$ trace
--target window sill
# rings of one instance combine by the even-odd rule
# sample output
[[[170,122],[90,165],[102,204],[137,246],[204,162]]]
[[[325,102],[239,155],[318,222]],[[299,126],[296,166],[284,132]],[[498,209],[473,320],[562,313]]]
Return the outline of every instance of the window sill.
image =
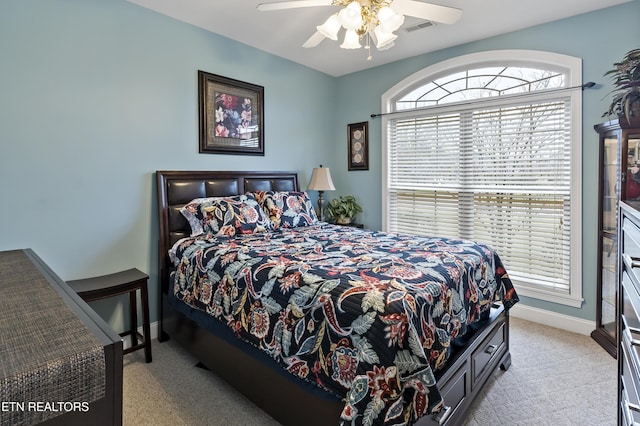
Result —
[[[576,308],[581,308],[584,301],[581,295],[564,294],[557,292],[532,287],[521,281],[516,281],[512,276],[512,281],[518,295],[520,296],[524,296],[536,299],[560,304]]]

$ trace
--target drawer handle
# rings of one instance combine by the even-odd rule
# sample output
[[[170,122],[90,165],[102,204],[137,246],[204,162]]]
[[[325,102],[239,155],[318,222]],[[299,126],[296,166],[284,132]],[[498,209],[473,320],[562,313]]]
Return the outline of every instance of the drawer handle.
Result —
[[[631,410],[640,413],[640,406],[636,404],[632,403],[628,401],[625,401],[626,406]]]
[[[496,345],[490,345],[485,349],[485,353],[489,354],[493,354],[496,350],[499,347]]]
[[[632,420],[633,418],[630,407],[628,401],[625,401],[622,405],[622,411],[624,418],[627,421],[623,424],[629,425],[633,425],[634,424]]]
[[[622,394],[621,399],[622,397],[621,406],[622,415],[625,421],[622,423],[628,425],[633,424],[632,419],[633,417],[630,411],[629,401],[627,391],[624,385],[624,380],[621,376],[622,382],[622,388],[621,390]]]
[[[440,425],[443,425],[448,419],[452,411],[452,407],[451,406],[447,406],[445,405],[440,411],[432,416],[432,419]]]
[[[640,346],[640,340],[635,339],[633,338],[631,333],[634,332],[632,333],[640,334],[640,329],[635,328],[631,327],[628,326],[625,316],[621,316],[623,323],[625,328],[624,333],[632,346]]]
[[[640,258],[636,257],[633,257],[626,254],[622,255],[625,259],[627,264],[632,268],[640,268]]]
[[[626,334],[629,341],[632,346],[640,346],[640,340],[635,339],[632,337],[631,336],[631,331],[633,331],[637,333],[640,332],[640,330],[627,328],[626,330],[625,328],[625,334]]]

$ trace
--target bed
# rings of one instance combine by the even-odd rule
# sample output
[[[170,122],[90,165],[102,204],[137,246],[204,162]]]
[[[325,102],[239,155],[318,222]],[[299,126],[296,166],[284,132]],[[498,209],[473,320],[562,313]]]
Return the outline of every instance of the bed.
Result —
[[[396,235],[318,222],[308,197],[300,191],[296,172],[158,171],[160,319],[159,340],[174,339],[191,351],[205,367],[218,374],[283,425],[378,424],[457,425],[464,419],[466,411],[496,368],[506,369],[510,366],[508,309],[519,300],[497,254],[486,246],[468,241]],[[219,212],[222,199],[225,213],[236,210],[235,220]]]

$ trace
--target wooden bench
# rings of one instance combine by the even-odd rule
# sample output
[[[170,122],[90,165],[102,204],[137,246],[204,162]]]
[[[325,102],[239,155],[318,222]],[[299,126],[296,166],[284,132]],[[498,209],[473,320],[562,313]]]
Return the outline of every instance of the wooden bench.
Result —
[[[49,426],[109,426],[122,425],[123,345],[121,337],[30,249],[0,251],[0,298],[2,305],[0,313],[0,402],[5,403],[0,411],[0,425],[22,425],[41,424]],[[54,409],[38,408],[44,403],[55,404]]]
[[[120,337],[131,335],[131,346],[123,351],[126,354],[144,348],[145,360],[149,364],[152,360],[150,333],[149,308],[147,284],[148,275],[134,268],[124,271],[102,276],[68,281],[67,284],[86,302],[107,298],[127,293],[129,294],[130,330],[120,333]],[[142,324],[143,334],[138,333],[137,308],[137,290],[141,291]]]

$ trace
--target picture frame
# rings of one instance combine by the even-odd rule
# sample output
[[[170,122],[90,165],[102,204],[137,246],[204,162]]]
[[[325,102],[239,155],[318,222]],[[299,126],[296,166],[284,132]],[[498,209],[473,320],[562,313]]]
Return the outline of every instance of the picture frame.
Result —
[[[199,153],[216,154],[254,155],[264,156],[264,87],[199,70],[198,75],[199,131]]]
[[[369,148],[368,145],[368,121],[355,123],[348,124],[348,170],[369,170],[368,155]]]

